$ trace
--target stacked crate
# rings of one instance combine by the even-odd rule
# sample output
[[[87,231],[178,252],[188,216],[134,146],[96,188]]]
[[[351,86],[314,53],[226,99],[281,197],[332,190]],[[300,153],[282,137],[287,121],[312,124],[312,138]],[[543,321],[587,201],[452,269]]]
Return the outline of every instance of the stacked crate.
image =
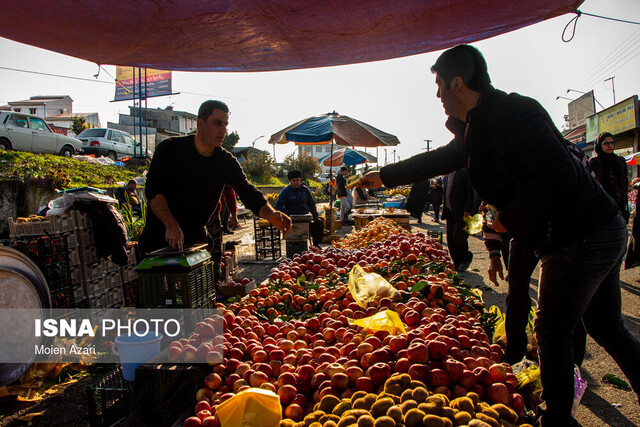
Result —
[[[34,259],[47,279],[53,301],[54,308],[71,307],[106,308],[118,308],[133,300],[135,305],[135,291],[137,287],[136,260],[133,247],[128,249],[128,265],[120,267],[109,259],[98,258],[92,223],[88,215],[79,211],[71,211],[69,215],[45,217],[42,221],[15,223],[9,217],[10,238],[16,248],[33,257],[34,252],[47,258],[46,241],[56,242],[55,248],[60,241],[64,243],[64,251],[56,249],[58,262],[62,265],[53,268]],[[35,251],[26,247],[25,243],[34,239],[44,247]],[[63,275],[67,278],[59,283],[51,273],[48,277],[47,272],[55,272]],[[134,290],[134,295],[130,295],[129,301],[125,301],[125,289]]]

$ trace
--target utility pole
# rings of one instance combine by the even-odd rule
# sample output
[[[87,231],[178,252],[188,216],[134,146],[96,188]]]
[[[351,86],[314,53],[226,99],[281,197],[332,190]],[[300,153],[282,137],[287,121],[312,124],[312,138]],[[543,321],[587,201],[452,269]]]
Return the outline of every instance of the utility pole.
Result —
[[[432,142],[432,140],[430,139],[424,139],[426,140],[422,140],[426,143],[426,151],[429,152],[430,150],[430,142]]]
[[[614,80],[615,76],[613,76],[609,78],[604,80],[604,82],[611,80],[612,84],[613,98],[613,103],[615,106],[616,102],[615,95],[615,91]]]
[[[396,163],[396,151],[394,148],[393,153],[394,163]]]

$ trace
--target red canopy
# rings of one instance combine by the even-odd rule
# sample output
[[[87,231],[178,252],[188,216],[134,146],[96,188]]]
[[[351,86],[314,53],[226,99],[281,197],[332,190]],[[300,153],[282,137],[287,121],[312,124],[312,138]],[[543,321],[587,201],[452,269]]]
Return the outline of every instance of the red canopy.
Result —
[[[308,68],[383,60],[443,49],[460,43],[476,41],[510,31],[576,10],[583,0],[538,0],[529,2],[509,0],[276,0],[177,0],[114,0],[102,1],[56,0],[30,0],[6,5],[0,14],[0,36],[101,64],[137,66],[161,69],[205,71],[261,71]]]

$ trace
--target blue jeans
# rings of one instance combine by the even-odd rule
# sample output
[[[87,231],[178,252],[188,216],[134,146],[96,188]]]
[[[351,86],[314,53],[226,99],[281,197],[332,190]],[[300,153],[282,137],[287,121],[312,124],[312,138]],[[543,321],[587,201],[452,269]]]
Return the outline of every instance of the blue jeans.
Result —
[[[573,333],[581,318],[589,335],[611,355],[629,380],[637,394],[640,389],[640,342],[624,326],[621,314],[621,300],[619,274],[622,258],[626,248],[627,236],[626,224],[620,214],[609,223],[577,242],[559,251],[541,257],[541,273],[535,329],[538,341],[543,395],[547,408],[543,413],[541,421],[543,426],[570,426],[574,390],[573,369]]]

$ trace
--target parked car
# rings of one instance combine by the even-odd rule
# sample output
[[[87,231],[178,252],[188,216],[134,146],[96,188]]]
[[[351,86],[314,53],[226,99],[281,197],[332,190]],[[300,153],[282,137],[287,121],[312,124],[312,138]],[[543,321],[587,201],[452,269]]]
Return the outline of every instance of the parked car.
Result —
[[[7,150],[30,151],[28,152],[58,154],[68,157],[82,152],[82,142],[75,138],[53,132],[45,122],[43,118],[33,115],[22,113],[7,111],[2,111],[0,114],[0,149]]]
[[[76,137],[82,141],[82,147],[85,154],[93,154],[97,157],[104,156],[113,160],[117,160],[124,157],[130,157],[134,156],[134,151],[135,139],[128,133],[123,131],[105,128],[93,128],[91,129],[86,129]]]

